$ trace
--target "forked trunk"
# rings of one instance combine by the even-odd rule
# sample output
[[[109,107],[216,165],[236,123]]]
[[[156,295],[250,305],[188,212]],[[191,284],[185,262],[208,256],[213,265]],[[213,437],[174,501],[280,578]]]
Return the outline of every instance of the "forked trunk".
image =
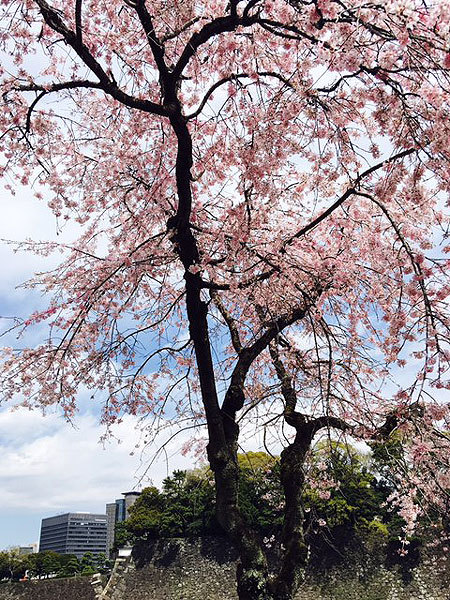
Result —
[[[239,471],[236,452],[229,447],[229,452],[220,452],[216,454],[212,451],[212,445],[209,446],[209,459],[215,473],[217,496],[217,518],[237,548],[239,556],[239,562],[237,570],[237,588],[239,600],[292,600],[302,581],[307,561],[307,546],[305,542],[303,526],[304,520],[301,498],[304,483],[303,464],[306,451],[305,446],[294,443],[283,451],[281,458],[281,477],[286,499],[285,519],[282,535],[282,552],[280,569],[276,576],[270,576],[266,556],[259,538],[243,519],[238,506],[238,479]]]

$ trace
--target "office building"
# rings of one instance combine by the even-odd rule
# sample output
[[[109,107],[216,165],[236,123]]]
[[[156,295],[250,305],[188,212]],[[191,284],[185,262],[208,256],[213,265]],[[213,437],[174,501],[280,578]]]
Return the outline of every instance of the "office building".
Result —
[[[115,528],[116,523],[124,522],[129,516],[129,509],[134,503],[140,494],[141,492],[133,491],[123,493],[124,498],[116,499],[115,502],[106,504],[107,526],[107,539],[108,557],[114,544]]]
[[[73,554],[80,558],[87,552],[95,554],[107,552],[107,516],[103,514],[79,513],[68,513],[47,518],[42,520],[39,551],[51,550],[63,554]]]

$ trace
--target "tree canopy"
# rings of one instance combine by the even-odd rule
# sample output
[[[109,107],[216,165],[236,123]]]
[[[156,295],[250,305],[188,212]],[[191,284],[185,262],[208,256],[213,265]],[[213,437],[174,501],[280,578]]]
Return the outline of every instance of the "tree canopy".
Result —
[[[0,380],[3,397],[33,408],[58,404],[69,419],[76,411],[78,390],[84,386],[103,403],[103,421],[110,426],[128,412],[206,430],[208,458],[215,477],[217,518],[239,549],[238,592],[241,600],[289,600],[299,584],[307,553],[302,502],[305,458],[316,434],[323,430],[376,443],[396,435],[402,446],[401,459],[393,461],[398,485],[390,500],[397,503],[411,531],[422,509],[417,498],[427,498],[437,511],[447,509],[449,496],[449,409],[440,390],[449,390],[448,250],[450,19],[448,0],[428,5],[418,0],[391,0],[377,4],[361,4],[353,0],[116,0],[106,3],[78,0],[5,0],[1,3],[0,42],[5,58],[1,73],[2,109],[0,116],[2,171],[12,192],[17,184],[33,186],[38,199],[44,196],[59,222],[74,221],[83,228],[78,240],[66,248],[57,269],[37,275],[28,285],[48,293],[49,305],[15,326],[18,336],[32,326],[48,324],[48,336],[36,346],[4,349]],[[239,508],[238,445],[242,428],[261,427],[284,444],[280,465],[284,497],[283,564],[277,577],[269,577],[264,550]],[[43,255],[59,248],[33,239],[21,246]]]

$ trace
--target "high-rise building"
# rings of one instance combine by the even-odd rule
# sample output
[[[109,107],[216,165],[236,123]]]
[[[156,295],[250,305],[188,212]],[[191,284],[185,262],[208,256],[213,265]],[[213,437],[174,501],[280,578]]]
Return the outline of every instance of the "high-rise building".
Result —
[[[114,544],[115,534],[116,512],[116,502],[106,504],[107,526],[107,554],[109,558],[111,551]]]
[[[80,558],[87,552],[95,554],[107,552],[107,516],[104,514],[78,513],[68,513],[47,518],[42,520],[39,548],[39,551],[51,550],[63,554],[73,554]]]
[[[115,502],[106,504],[107,526],[107,543],[108,555],[109,555],[114,544],[115,530],[115,525],[126,520],[129,516],[129,509],[134,503],[140,494],[140,492],[134,491],[123,493],[124,498],[116,499]]]

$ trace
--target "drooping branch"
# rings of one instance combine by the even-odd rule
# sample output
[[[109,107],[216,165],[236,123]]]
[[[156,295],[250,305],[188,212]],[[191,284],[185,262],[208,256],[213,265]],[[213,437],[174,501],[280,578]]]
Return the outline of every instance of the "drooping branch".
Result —
[[[328,19],[323,17],[323,13],[319,9],[317,22],[315,24],[316,28],[320,30],[327,24],[336,23],[353,23],[362,26],[378,37],[385,40],[395,40],[395,37],[392,32],[378,25],[370,23],[363,19],[359,10],[355,11],[353,7],[346,6],[341,0],[338,0],[337,4],[342,8],[341,14],[336,18]],[[301,12],[303,9],[303,2],[296,0],[288,0],[288,2],[292,7]]]
[[[281,251],[285,251],[286,247],[292,243],[296,239],[301,237],[316,227],[340,207],[348,198],[357,193],[359,185],[369,176],[389,164],[412,154],[418,151],[416,148],[409,148],[390,157],[372,166],[357,176],[350,187],[327,209],[321,213],[321,214],[288,238],[283,242]]]
[[[195,111],[185,116],[187,120],[193,119],[200,115],[202,111],[212,94],[224,84],[250,78],[250,75],[246,73],[235,73],[237,74],[232,74],[217,81],[207,90]],[[289,80],[278,73],[270,71],[257,71],[257,75],[261,77],[272,77],[278,79],[285,85],[292,89],[296,89]]]
[[[86,88],[84,89],[103,89],[103,87],[100,83],[87,80],[74,80],[71,81],[56,83],[46,86],[34,83],[19,85],[13,89],[17,91],[31,91],[40,92],[30,105],[28,109],[25,130],[28,134],[31,128],[31,119],[33,111],[41,99],[53,92],[57,92],[63,90]]]
[[[222,301],[219,294],[215,290],[210,290],[210,296],[214,302],[222,316],[227,325],[229,329],[232,343],[235,350],[239,355],[242,349],[242,345],[238,328],[236,322],[227,310]]]
[[[353,195],[360,195],[359,188],[364,182],[364,180],[387,165],[418,152],[418,148],[409,148],[373,165],[361,173],[352,181],[352,185],[327,209],[315,218],[309,223],[287,238],[281,243],[279,251],[282,255],[285,254],[287,247],[291,245],[296,239],[300,238],[317,227],[321,223],[334,213],[340,207]],[[280,268],[271,261],[265,259],[258,253],[259,258],[268,264],[270,268],[263,272],[237,284],[238,289],[247,289],[256,283],[270,279],[275,273],[280,272]],[[206,289],[221,291],[226,291],[232,287],[228,284],[202,280],[202,287]]]
[[[207,91],[203,97],[200,103],[195,111],[185,116],[186,120],[191,120],[195,118],[200,115],[202,111],[212,94],[219,88],[223,85],[230,82],[234,81],[238,81],[239,79],[243,79],[248,77],[248,75],[243,73],[244,74],[233,74],[229,76],[223,78],[214,83]]]
[[[429,296],[424,285],[424,279],[422,267],[416,258],[409,244],[403,235],[399,227],[384,204],[369,194],[359,191],[358,195],[368,198],[377,206],[380,208],[394,230],[399,240],[406,252],[411,262],[414,272],[417,277],[419,284],[422,293],[427,314],[433,326],[434,326],[434,316]],[[439,348],[439,341],[436,340],[437,347]]]

